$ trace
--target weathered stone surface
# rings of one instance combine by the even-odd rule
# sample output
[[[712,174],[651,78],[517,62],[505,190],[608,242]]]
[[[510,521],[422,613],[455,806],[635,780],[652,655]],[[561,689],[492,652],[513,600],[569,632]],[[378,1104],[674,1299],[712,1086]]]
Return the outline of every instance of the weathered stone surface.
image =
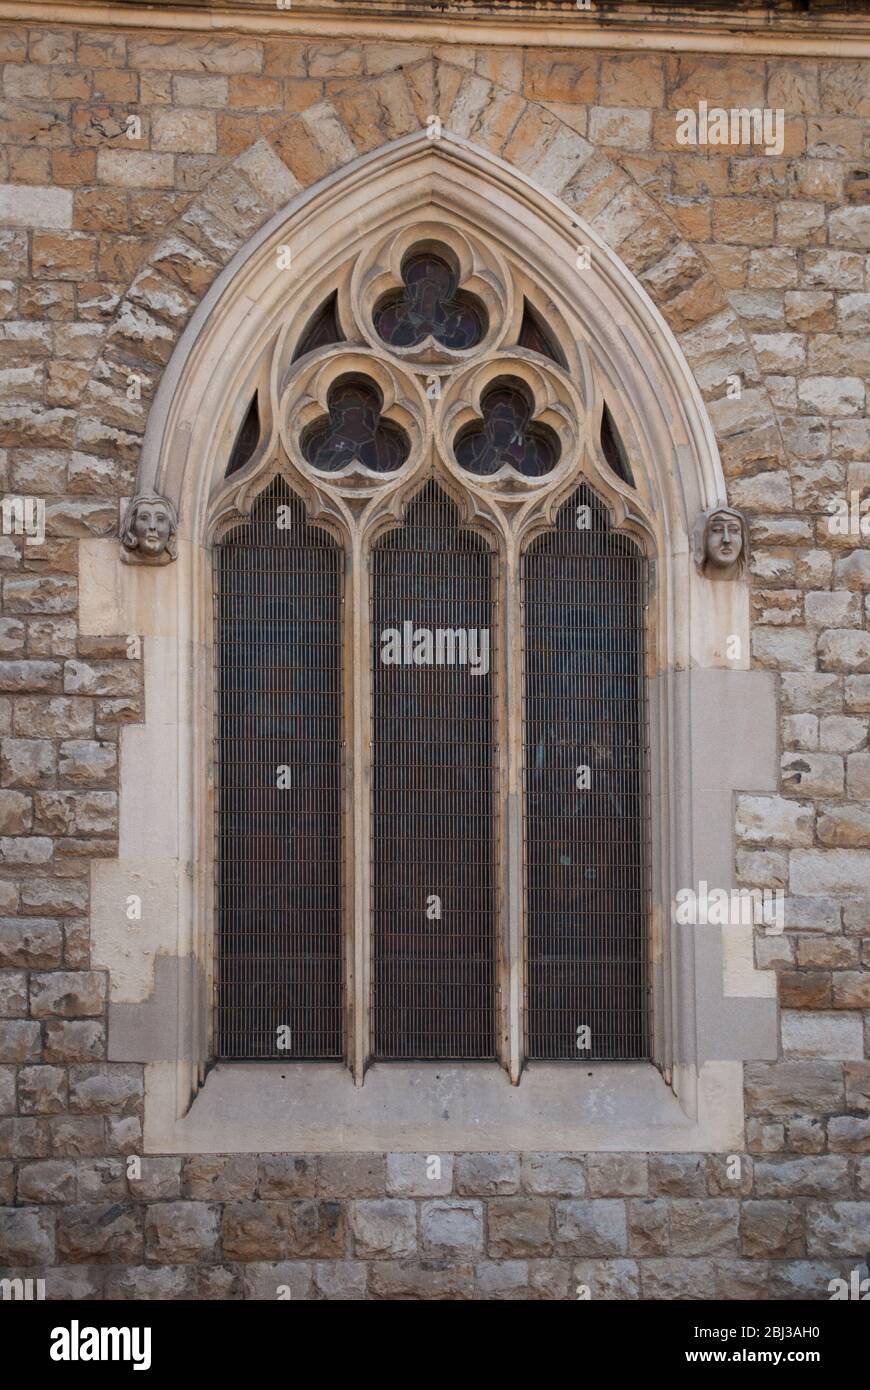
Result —
[[[458,1155],[456,1161],[456,1192],[469,1196],[494,1196],[518,1192],[520,1180],[520,1160],[518,1155],[512,1154],[473,1153]]]
[[[551,1217],[550,1203],[540,1198],[505,1198],[492,1201],[488,1204],[488,1252],[491,1258],[513,1258],[528,1255],[550,1255],[552,1248]]]
[[[827,1204],[812,1202],[808,1203],[806,1216],[807,1234],[807,1253],[811,1258],[821,1256],[841,1256],[851,1259],[862,1260],[870,1246],[870,1202],[863,1202],[842,1200]]]
[[[340,1203],[299,1198],[282,1202],[270,1201],[250,1201],[228,1204],[224,1207],[222,1221],[223,1256],[229,1260],[282,1260],[295,1257],[319,1256],[325,1258],[344,1254],[344,1213]]]
[[[627,1254],[627,1224],[625,1202],[613,1200],[599,1200],[593,1201],[572,1200],[557,1202],[555,1209],[555,1231],[557,1252],[596,1258]]]
[[[258,1166],[256,1158],[248,1155],[226,1156],[203,1155],[185,1159],[182,1165],[182,1194],[185,1198],[200,1202],[240,1201],[254,1197],[257,1184]],[[277,1197],[289,1194],[272,1192],[264,1195]]]
[[[421,1247],[425,1253],[437,1256],[469,1256],[475,1253],[482,1253],[484,1240],[483,1207],[481,1202],[453,1198],[422,1203],[420,1214]]]
[[[568,1153],[533,1153],[522,1156],[522,1186],[527,1193],[540,1196],[585,1196],[587,1191],[586,1172],[586,1163],[583,1155]]]
[[[315,1196],[317,1189],[317,1161],[310,1156],[270,1155],[259,1158],[256,1196],[269,1200],[290,1197]]]
[[[416,1207],[414,1202],[391,1198],[353,1201],[350,1206],[350,1223],[356,1256],[377,1260],[392,1256],[398,1258],[414,1253],[417,1248],[417,1220]]]
[[[107,1204],[88,1204],[65,1207],[57,1214],[57,1251],[65,1263],[132,1263],[142,1260],[143,1246],[141,1213],[121,1203]]]
[[[740,1231],[743,1254],[749,1257],[788,1258],[798,1257],[804,1253],[804,1215],[799,1203],[783,1201],[758,1201],[744,1202],[740,1216]]]
[[[212,1259],[217,1253],[220,1230],[220,1207],[199,1201],[188,1200],[173,1202],[161,1202],[148,1207],[145,1222],[145,1249],[147,1259],[162,1264],[190,1263]]]
[[[404,1197],[431,1197],[449,1194],[453,1189],[454,1155],[388,1154],[387,1159],[386,1191],[389,1196]],[[457,1186],[458,1191],[464,1190]]]
[[[69,1018],[101,1015],[105,1007],[106,977],[104,973],[92,971],[58,972],[47,974],[34,974],[31,979],[31,1011],[34,1018],[42,1018],[54,1015]]]

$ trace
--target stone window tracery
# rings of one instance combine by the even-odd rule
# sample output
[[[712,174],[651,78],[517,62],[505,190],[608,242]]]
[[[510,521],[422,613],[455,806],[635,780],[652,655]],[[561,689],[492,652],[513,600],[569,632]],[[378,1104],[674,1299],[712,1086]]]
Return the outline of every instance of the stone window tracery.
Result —
[[[240,430],[218,509],[218,554],[258,516],[276,477],[304,511],[306,527],[345,555],[348,579],[343,610],[342,833],[331,837],[330,873],[341,879],[345,1055],[360,1079],[371,1059],[499,1059],[516,1081],[526,1058],[648,1058],[644,646],[646,558],[642,536],[615,531],[607,507],[624,517],[626,491],[634,486],[627,452],[600,394],[590,354],[553,303],[493,240],[426,222],[362,241],[301,325],[288,323],[261,363],[257,440],[248,419]],[[253,992],[277,1039],[281,1010],[291,1039],[313,1026],[319,981],[271,980],[267,961]],[[246,774],[265,782],[281,759],[277,748]],[[335,1054],[295,1043],[293,1058]],[[277,938],[294,937],[278,906]],[[519,997],[508,982],[516,969],[525,981]],[[218,1008],[228,989],[218,967]]]

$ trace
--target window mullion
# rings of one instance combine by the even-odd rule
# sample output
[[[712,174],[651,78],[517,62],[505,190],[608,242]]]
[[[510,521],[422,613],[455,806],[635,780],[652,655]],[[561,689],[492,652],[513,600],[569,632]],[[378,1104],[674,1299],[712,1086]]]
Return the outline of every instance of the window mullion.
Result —
[[[367,547],[359,531],[352,533],[350,556],[348,629],[350,652],[348,668],[351,714],[349,722],[350,812],[352,827],[351,873],[350,877],[352,909],[349,945],[351,1038],[349,1061],[356,1085],[362,1085],[371,1054],[370,999],[371,941],[370,882],[371,809],[370,802],[372,745],[371,740],[371,646],[369,632],[369,565]]]
[[[508,543],[502,570],[501,591],[503,669],[502,742],[506,758],[506,793],[502,792],[501,824],[503,829],[502,872],[504,899],[504,922],[502,930],[505,951],[501,981],[506,1044],[504,1060],[512,1083],[518,1085],[524,1061],[523,1052],[523,800],[522,771],[523,731],[523,648],[518,638],[522,631],[519,589],[519,556],[517,544],[512,538]]]

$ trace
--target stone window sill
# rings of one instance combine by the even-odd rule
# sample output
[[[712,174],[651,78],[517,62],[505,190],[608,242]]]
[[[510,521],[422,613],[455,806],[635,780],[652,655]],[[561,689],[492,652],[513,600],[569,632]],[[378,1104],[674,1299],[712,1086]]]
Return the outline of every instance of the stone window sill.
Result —
[[[505,1072],[495,1064],[384,1064],[372,1066],[362,1087],[356,1087],[348,1070],[336,1063],[220,1063],[212,1069],[185,1114],[177,1115],[177,1071],[171,1063],[152,1063],[146,1067],[146,1152],[421,1152],[541,1150],[568,1151],[729,1151],[741,1147],[743,1134],[742,1065],[718,1061],[686,1069],[675,1079],[682,1101],[651,1063],[529,1064],[519,1086],[512,1086]]]

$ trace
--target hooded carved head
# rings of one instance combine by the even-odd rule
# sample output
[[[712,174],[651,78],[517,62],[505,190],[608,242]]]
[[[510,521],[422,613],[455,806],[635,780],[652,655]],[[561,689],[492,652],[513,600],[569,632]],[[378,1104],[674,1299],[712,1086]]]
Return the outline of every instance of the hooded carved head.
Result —
[[[696,525],[695,538],[695,562],[701,574],[710,579],[729,579],[742,576],[748,567],[749,555],[749,535],[747,521],[741,512],[726,505],[720,505],[708,509],[701,514]]]

